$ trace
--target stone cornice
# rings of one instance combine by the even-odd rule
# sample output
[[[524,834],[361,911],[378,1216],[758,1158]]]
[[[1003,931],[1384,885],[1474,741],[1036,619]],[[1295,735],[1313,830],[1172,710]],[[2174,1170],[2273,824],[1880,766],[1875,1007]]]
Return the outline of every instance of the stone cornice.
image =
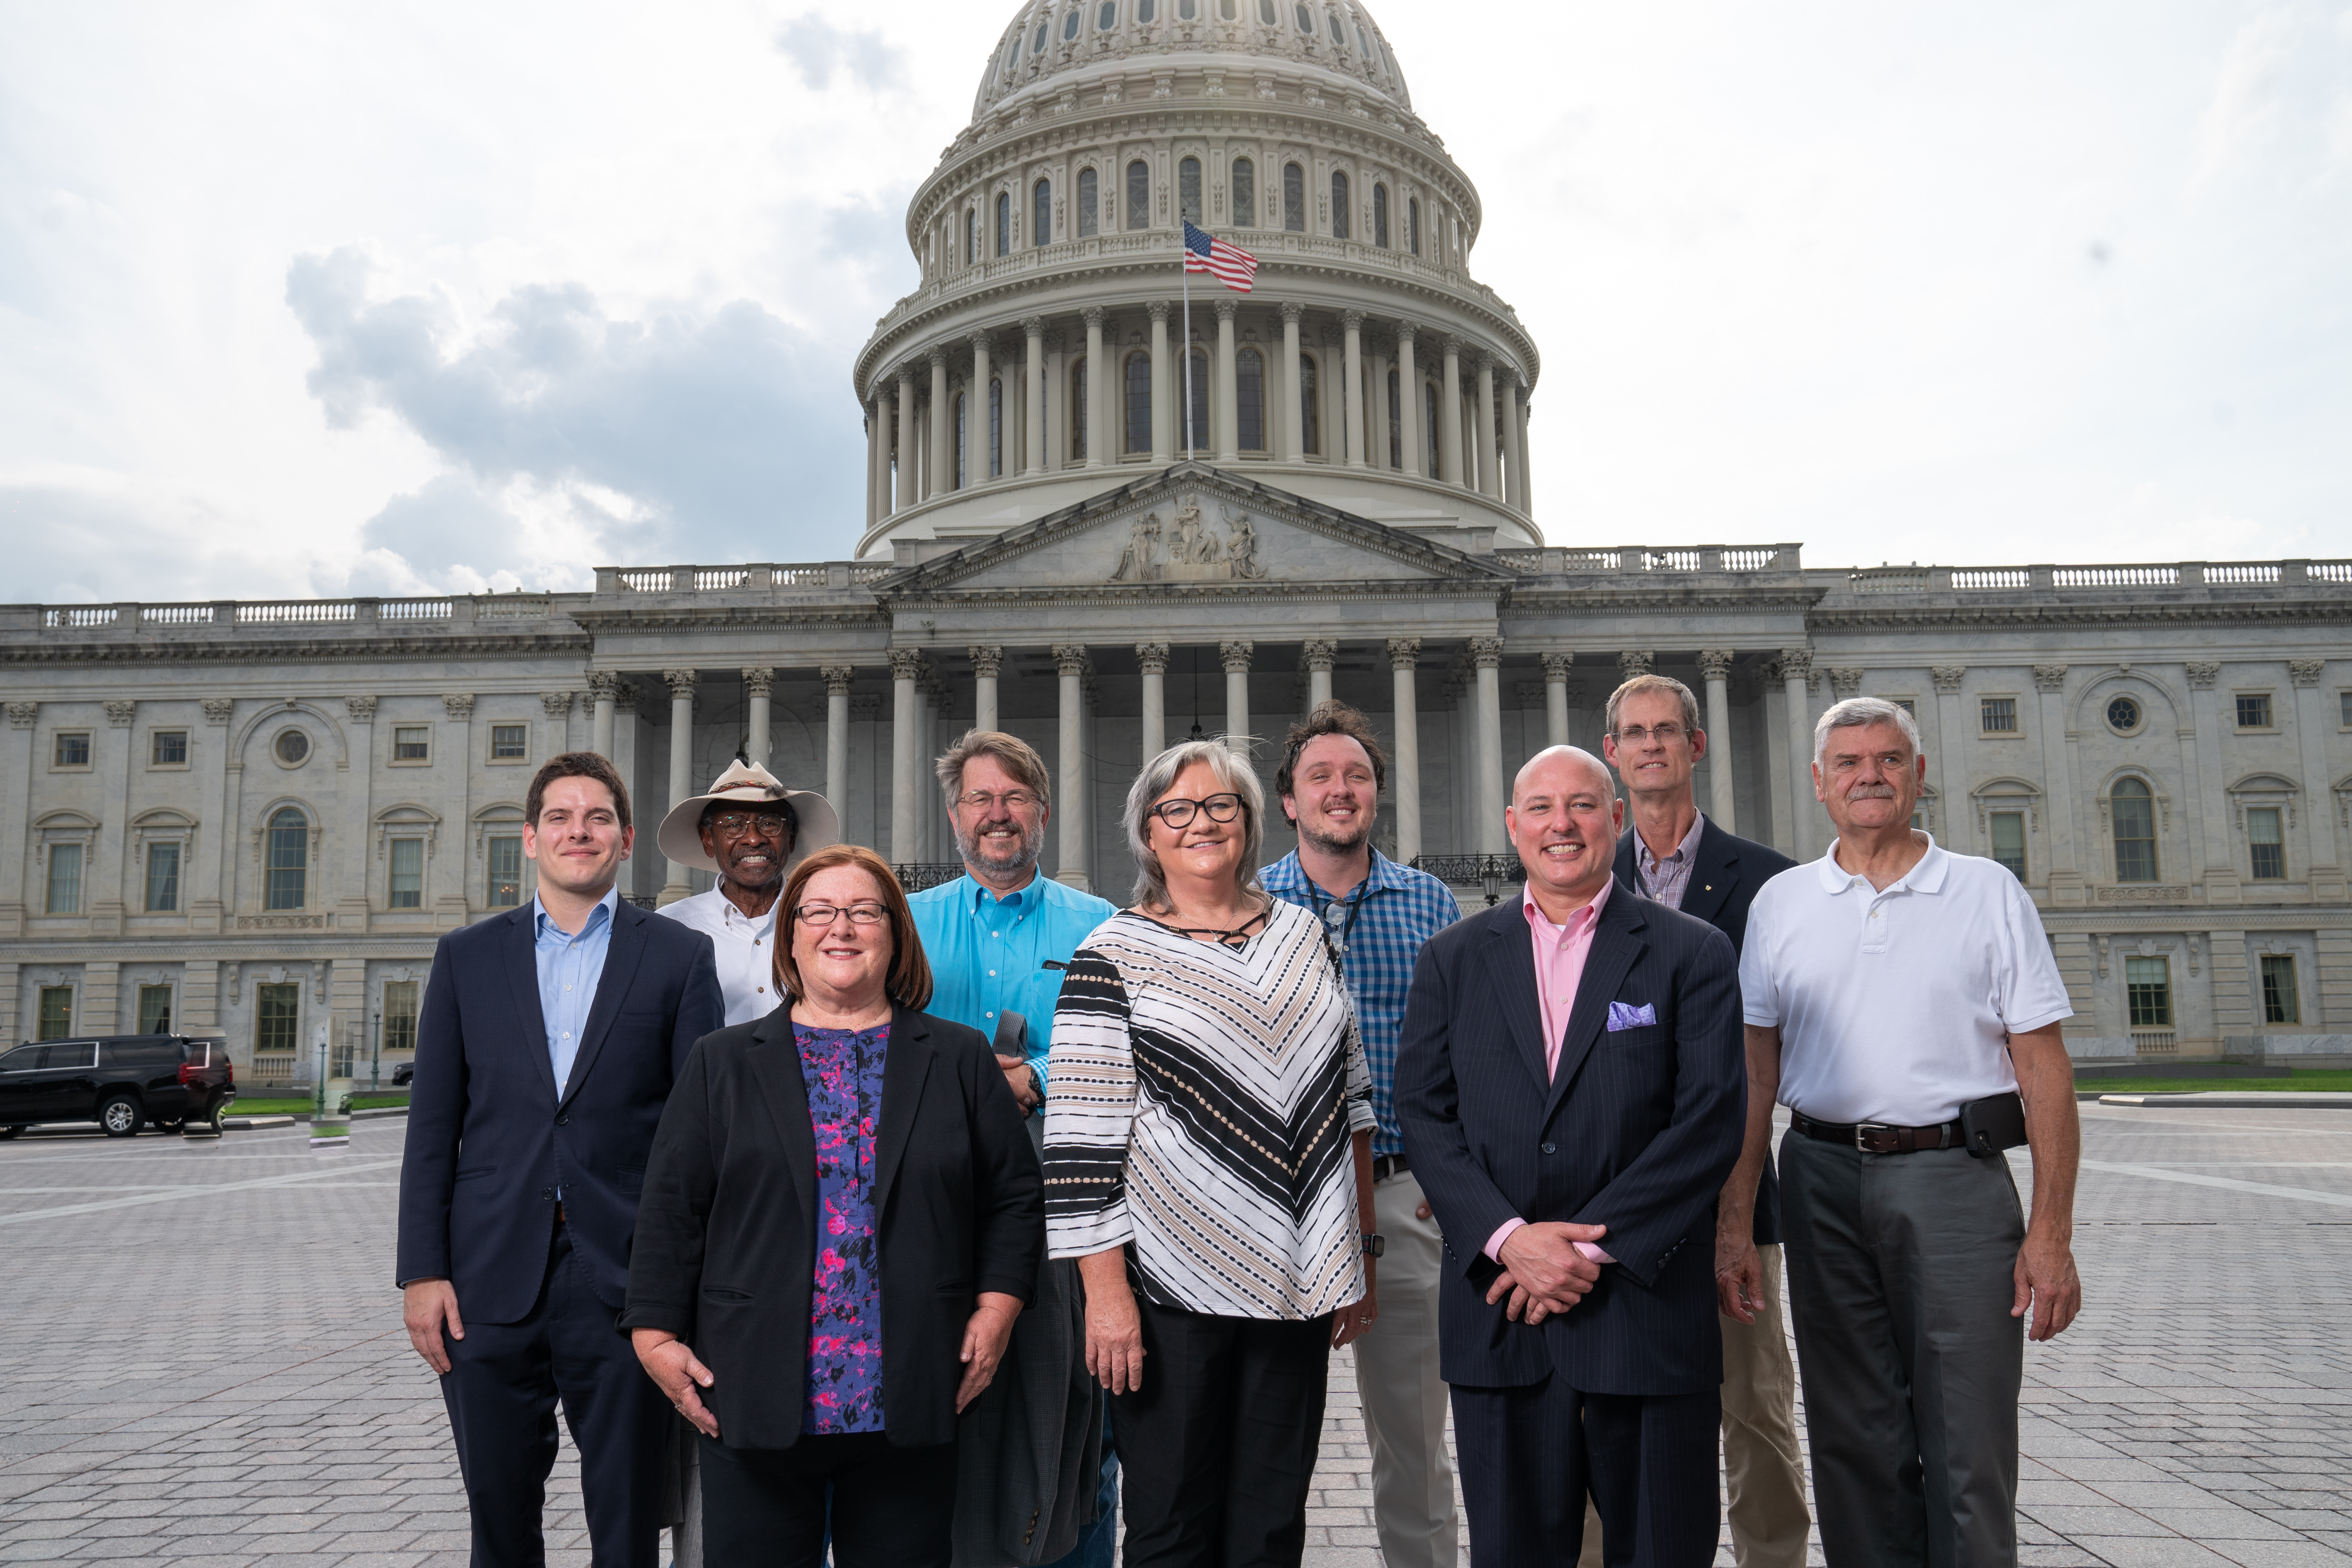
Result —
[[[476,657],[507,659],[584,655],[593,648],[593,638],[582,633],[448,637],[425,633],[390,637],[285,637],[243,635],[231,638],[187,638],[71,642],[47,637],[21,644],[0,643],[0,665],[43,667],[97,665],[121,667],[163,664],[277,664],[289,660],[346,662],[362,659]]]
[[[2278,600],[2157,601],[2121,595],[2110,603],[1919,604],[1915,601],[1861,606],[1814,607],[1808,616],[1808,629],[1814,632],[1892,631],[1914,632],[1927,629],[2097,628],[2196,626],[2300,626],[2352,624],[2352,596]]]
[[[727,604],[721,595],[698,595],[673,605],[649,606],[640,604],[608,611],[586,611],[575,618],[606,643],[641,633],[674,630],[722,630],[734,629],[887,632],[888,617],[871,596],[864,596],[857,603],[822,606],[744,603]]]

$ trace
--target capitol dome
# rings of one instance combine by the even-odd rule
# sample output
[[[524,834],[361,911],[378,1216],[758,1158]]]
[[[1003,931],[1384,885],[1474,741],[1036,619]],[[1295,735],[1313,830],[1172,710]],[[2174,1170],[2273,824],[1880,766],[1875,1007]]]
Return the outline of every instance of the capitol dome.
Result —
[[[860,555],[904,560],[1010,530],[1190,458],[1368,520],[1473,551],[1539,545],[1527,464],[1528,405],[1540,360],[1516,311],[1468,272],[1482,215],[1477,191],[1414,110],[1400,64],[1375,21],[1355,0],[1029,0],[1014,12],[983,67],[971,119],[909,202],[906,230],[921,283],[878,322],[854,369],[868,431],[868,504]],[[1259,264],[1249,293],[1193,274],[1187,331],[1181,233],[1187,220],[1255,256]]]

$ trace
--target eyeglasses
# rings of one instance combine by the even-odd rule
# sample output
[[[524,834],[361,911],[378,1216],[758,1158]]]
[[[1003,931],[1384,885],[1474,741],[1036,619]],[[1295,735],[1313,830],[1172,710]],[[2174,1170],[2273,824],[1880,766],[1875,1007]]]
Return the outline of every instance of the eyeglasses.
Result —
[[[1644,743],[1654,736],[1659,743],[1669,745],[1685,738],[1688,732],[1682,725],[1671,722],[1665,722],[1648,728],[1631,724],[1617,731],[1616,738],[1621,745],[1637,746]]]
[[[1222,793],[1199,800],[1181,798],[1164,801],[1150,808],[1149,815],[1157,817],[1171,829],[1180,830],[1191,825],[1198,813],[1205,812],[1212,822],[1223,824],[1234,821],[1242,810],[1242,797],[1236,793]]]
[[[729,813],[712,817],[709,827],[722,837],[734,838],[754,831],[767,837],[782,838],[793,831],[793,820],[781,813],[763,813],[760,814]]]
[[[958,797],[958,805],[975,811],[985,812],[992,810],[1000,803],[1010,812],[1024,813],[1040,805],[1041,798],[1037,794],[1024,790],[1012,790],[999,795],[982,791],[969,792]]]
[[[888,918],[888,910],[879,902],[862,902],[847,906],[837,906],[821,903],[809,903],[796,907],[793,912],[796,920],[812,927],[825,928],[833,925],[845,913],[854,926],[869,927],[881,923]]]

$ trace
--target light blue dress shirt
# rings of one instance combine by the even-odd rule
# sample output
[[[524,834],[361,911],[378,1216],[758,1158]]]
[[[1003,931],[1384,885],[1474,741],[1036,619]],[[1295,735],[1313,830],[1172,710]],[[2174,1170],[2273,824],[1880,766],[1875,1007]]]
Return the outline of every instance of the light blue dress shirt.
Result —
[[[1109,901],[1039,875],[1024,887],[1001,900],[969,875],[911,897],[912,914],[936,984],[929,1012],[977,1029],[993,1041],[1000,1012],[1017,1011],[1027,1022],[1028,1059],[1043,1083],[1064,969],[1087,937],[1117,910]]]
[[[547,1044],[560,1102],[569,1079],[608,954],[618,894],[616,887],[597,903],[577,935],[567,934],[551,919],[536,894],[532,901],[537,976]]]

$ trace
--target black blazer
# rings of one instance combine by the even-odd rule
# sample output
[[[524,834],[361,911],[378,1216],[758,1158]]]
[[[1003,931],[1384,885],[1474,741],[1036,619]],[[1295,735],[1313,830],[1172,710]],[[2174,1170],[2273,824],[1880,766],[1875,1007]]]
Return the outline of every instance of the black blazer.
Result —
[[[1702,816],[1702,832],[1680,911],[1707,921],[1731,939],[1736,958],[1744,952],[1744,936],[1749,908],[1763,884],[1797,863],[1768,846],[1737,837]],[[1759,1247],[1781,1242],[1780,1184],[1769,1144],[1754,1209],[1753,1240]],[[1639,891],[1643,887],[1636,862],[1634,830],[1629,827],[1620,840],[1613,869],[1620,887]]]
[[[662,1118],[641,1209],[622,1327],[664,1329],[688,1342],[717,1380],[704,1394],[729,1447],[782,1450],[797,1442],[803,1419],[818,1196],[811,1110],[787,1007],[762,1019],[717,1031],[698,1042]],[[986,1038],[962,1024],[895,1007],[885,1065],[876,1162],[884,1418],[891,1443],[913,1447],[954,1440],[962,1334],[981,1291],[1032,1300],[1045,1244],[1040,1163]]]
[[[1407,1155],[1444,1232],[1450,1266],[1441,1276],[1441,1373],[1448,1384],[1525,1387],[1556,1373],[1580,1392],[1654,1396],[1717,1388],[1722,1376],[1713,1263],[1715,1202],[1741,1145],[1746,1092],[1741,1009],[1731,943],[1717,930],[1618,887],[1602,908],[1562,1045],[1557,1074],[1549,1079],[1528,927],[1518,898],[1452,925],[1424,945],[1405,1005],[1395,1095]],[[1535,1327],[1511,1322],[1484,1298],[1498,1268],[1479,1249],[1510,1218],[1606,1225],[1601,1246],[1618,1260],[1573,1310]],[[1655,1024],[1607,1030],[1611,1001],[1654,1009]]]
[[[553,1079],[537,978],[532,902],[441,937],[423,1002],[400,1189],[396,1279],[449,1278],[467,1322],[512,1323],[531,1311],[544,1278],[559,1188],[572,1240],[600,1300],[617,1312],[625,1299],[631,1233],[655,1131],[677,1072],[698,1037],[724,1022],[724,1005],[709,937],[621,900],[615,905],[609,949],[570,1078],[560,1097]]]

